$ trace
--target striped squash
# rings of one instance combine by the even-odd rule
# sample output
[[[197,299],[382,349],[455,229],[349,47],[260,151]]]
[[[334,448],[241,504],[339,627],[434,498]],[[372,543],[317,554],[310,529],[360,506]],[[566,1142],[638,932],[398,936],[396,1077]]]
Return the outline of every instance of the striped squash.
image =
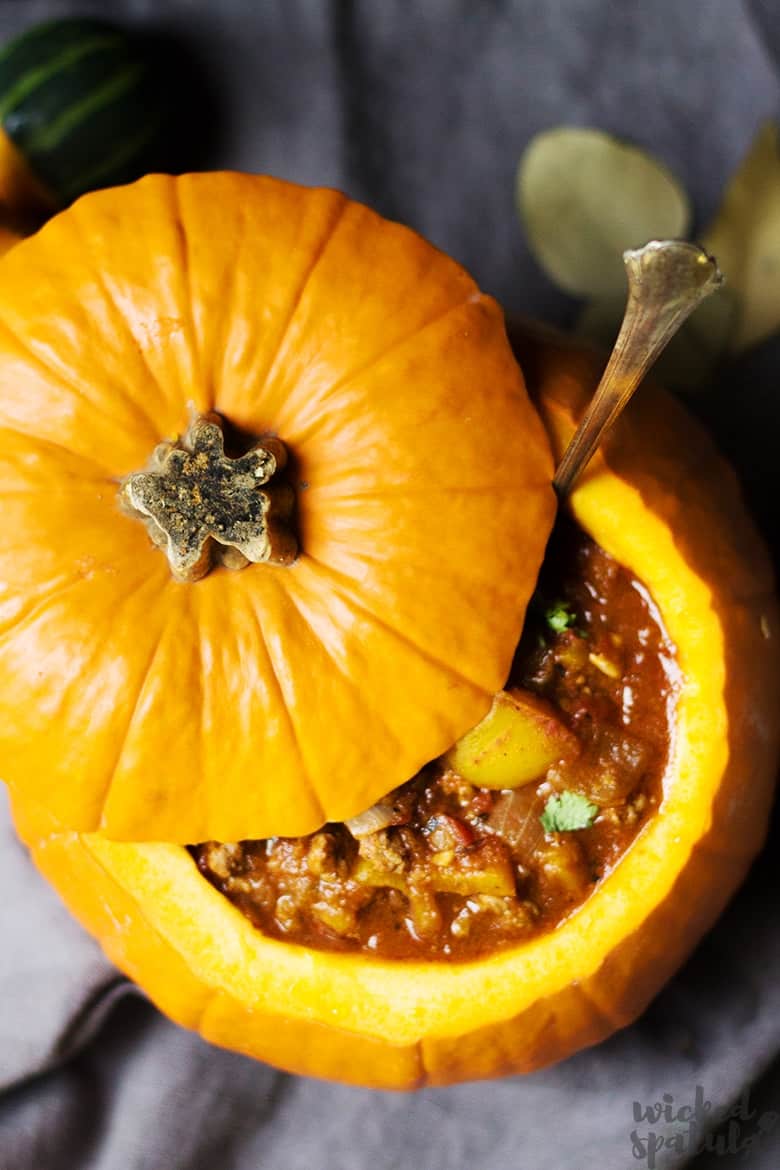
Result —
[[[7,167],[5,156],[13,160],[11,178],[0,178],[0,195],[7,207],[19,214],[48,198],[49,210],[63,206],[87,190],[129,181],[144,172],[158,142],[161,123],[161,101],[153,70],[138,40],[126,31],[100,19],[61,19],[34,27],[0,49],[0,124],[7,140],[0,152],[0,168]],[[38,198],[30,197],[36,182]]]

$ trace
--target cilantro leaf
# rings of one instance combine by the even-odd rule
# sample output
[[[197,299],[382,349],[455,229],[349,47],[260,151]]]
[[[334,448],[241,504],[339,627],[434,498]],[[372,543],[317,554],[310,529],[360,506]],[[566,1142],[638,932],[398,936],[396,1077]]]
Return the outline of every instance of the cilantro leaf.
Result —
[[[547,833],[578,830],[590,827],[599,811],[598,806],[588,801],[586,797],[569,790],[565,790],[558,795],[551,795],[548,799],[539,820]]]
[[[548,625],[554,632],[559,633],[571,628],[575,626],[577,619],[567,602],[559,601],[546,609],[544,616]]]

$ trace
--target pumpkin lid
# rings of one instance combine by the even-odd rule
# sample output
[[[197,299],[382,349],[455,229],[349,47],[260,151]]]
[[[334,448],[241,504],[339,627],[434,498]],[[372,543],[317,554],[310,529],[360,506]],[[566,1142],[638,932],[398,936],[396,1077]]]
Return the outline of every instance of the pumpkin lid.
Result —
[[[71,828],[121,839],[191,841],[302,834],[357,813],[412,775],[482,717],[507,674],[553,518],[552,465],[546,437],[506,341],[502,313],[457,264],[410,231],[329,190],[313,190],[263,177],[222,173],[147,179],[84,197],[11,252],[0,265],[0,507],[5,523],[0,560],[0,772],[12,788]]]

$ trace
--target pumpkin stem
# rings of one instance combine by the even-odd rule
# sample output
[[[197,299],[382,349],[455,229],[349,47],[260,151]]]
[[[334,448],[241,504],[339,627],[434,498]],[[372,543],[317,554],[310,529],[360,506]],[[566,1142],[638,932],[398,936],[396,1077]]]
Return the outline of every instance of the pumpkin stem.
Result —
[[[120,487],[120,500],[127,511],[143,520],[153,541],[166,552],[174,579],[191,583],[206,575],[217,563],[235,570],[261,561],[288,565],[297,555],[297,541],[287,526],[291,516],[294,500],[292,488],[285,483],[265,486],[286,463],[286,449],[280,440],[267,436],[246,454],[234,459],[225,455],[222,421],[215,413],[194,418],[184,436],[173,442],[164,442],[157,446],[147,469],[127,476]]]

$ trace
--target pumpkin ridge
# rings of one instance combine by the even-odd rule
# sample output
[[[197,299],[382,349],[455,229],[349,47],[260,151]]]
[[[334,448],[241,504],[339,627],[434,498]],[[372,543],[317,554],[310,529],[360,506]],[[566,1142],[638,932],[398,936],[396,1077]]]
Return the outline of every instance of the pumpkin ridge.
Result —
[[[198,1003],[186,1014],[181,1011],[169,1012],[180,1026],[197,1030],[205,1038],[210,1036],[209,1016],[217,1003],[222,1002],[233,1011],[241,1011],[242,1005],[233,990],[214,982],[201,982]],[[138,910],[138,915],[146,930],[165,948],[170,950],[186,964],[188,959],[187,947],[181,945],[178,938],[162,928],[147,912],[142,899],[131,889],[126,889],[126,896]],[[103,876],[107,885],[113,889],[117,883],[116,875],[103,859],[99,849],[94,849],[88,834],[70,834],[78,843],[78,847],[87,853],[90,862]],[[112,939],[104,939],[104,949],[110,960],[132,979],[135,973],[136,964],[128,960],[121,931],[117,931]],[[407,1044],[392,1045],[398,1050],[411,1049],[410,1055],[414,1060],[418,1073],[410,1087],[421,1088],[432,1081],[423,1060],[423,1040],[413,1040]],[[338,1023],[328,1025],[348,1043],[351,1038],[364,1039],[360,1029]],[[49,841],[56,848],[62,839],[61,832],[51,831],[39,845],[40,852],[44,854]],[[391,1083],[386,1088],[396,1090],[400,1087]],[[287,1071],[293,1074],[296,1070],[291,1063]],[[167,1010],[159,1004],[156,998],[151,999],[162,1010]],[[197,870],[194,861],[187,855],[192,867]],[[280,1013],[280,1022],[287,1022]],[[197,873],[198,881],[205,880]],[[298,1021],[305,1024],[305,1016]],[[312,1075],[323,1075],[315,1070]],[[382,1040],[378,1035],[374,1040]]]
[[[368,212],[370,220],[375,221],[380,219],[368,206],[345,199],[332,224],[329,232],[317,254],[293,307],[284,332],[280,337],[276,353],[266,374],[265,381],[271,381],[275,375],[287,335],[306,291],[306,287],[326,250],[331,244],[344,218],[356,208],[362,213]],[[333,391],[349,383],[355,375],[365,372],[397,347],[415,338],[430,325],[447,316],[450,312],[474,299],[479,300],[486,299],[470,276],[471,291],[467,297],[439,312],[428,321],[424,322],[409,333],[376,354],[368,361],[345,374],[327,388],[319,403]],[[431,246],[433,254],[439,259],[444,254]],[[403,225],[393,224],[396,229],[400,227],[410,234],[415,234]],[[428,268],[434,266],[432,257]]]
[[[78,842],[78,847],[87,853],[90,864],[95,866],[111,886],[115,883],[115,878],[98,851],[91,847],[90,833],[71,833],[67,835],[73,840]],[[133,892],[128,891],[128,897],[139,912],[148,930],[161,942],[170,946],[178,956],[183,957],[183,950],[177,946],[175,941],[167,937],[157,924],[153,923],[145,912],[140,900]],[[126,965],[113,946],[107,946],[106,951],[109,958],[132,981],[132,974],[126,973]],[[40,842],[43,853],[49,845],[57,846],[58,832],[52,828]],[[210,984],[204,986],[204,1000],[210,999],[218,992],[218,988]],[[204,1013],[199,1010],[191,1018],[201,1019]]]
[[[395,495],[428,497],[434,495],[464,495],[468,496],[481,495],[489,495],[495,497],[497,489],[493,486],[463,486],[433,485],[417,488],[407,488],[399,484],[362,491],[350,490],[337,490],[329,482],[306,486],[306,493],[308,498],[319,495],[335,502],[343,500],[373,500],[391,498]],[[518,485],[508,484],[500,489],[503,496],[517,495],[522,498],[527,497],[527,487]],[[550,482],[545,478],[542,482],[546,485]]]
[[[270,653],[264,631],[262,616],[263,593],[253,596],[252,588],[242,588],[234,595],[230,608],[229,620],[222,628],[228,630],[232,642],[239,643],[234,633],[236,627],[251,626],[256,635],[257,655],[263,655],[268,666],[265,676],[266,685],[274,686],[278,695],[283,696],[282,685]],[[308,798],[315,809],[318,820],[308,831],[313,831],[327,821],[319,795],[311,778],[300,745],[298,731],[293,723],[288,704],[284,702],[278,706],[284,720],[291,755],[297,760]],[[182,586],[195,595],[196,613],[202,619],[199,625],[198,653],[202,653],[203,632],[213,627],[215,616],[219,609],[215,593],[206,589],[200,590]],[[213,702],[214,685],[208,685],[210,677],[208,672],[199,677],[199,685],[202,689],[204,702]],[[210,799],[220,791],[219,778],[216,784],[209,785],[204,800],[207,807]],[[290,591],[280,587],[279,592],[286,603],[292,605]],[[246,575],[219,569],[220,573],[238,578]],[[243,836],[256,836],[269,835],[243,829]],[[224,817],[215,816],[210,824],[224,823]],[[232,834],[223,835],[222,839],[236,839],[236,830],[231,830]],[[209,762],[209,754],[205,752],[203,759]],[[205,736],[206,721],[200,735]],[[251,574],[251,567],[246,571]]]
[[[208,760],[208,728],[210,724],[206,717],[207,693],[205,683],[205,662],[203,648],[203,624],[201,620],[200,593],[190,588],[186,590],[186,600],[189,610],[189,619],[197,633],[197,637],[193,639],[193,646],[197,656],[197,669],[193,672],[197,694],[193,694],[193,707],[200,710],[202,716],[198,721],[200,745],[199,756],[202,766]],[[211,785],[204,785],[204,800],[209,822],[213,822],[214,814]]]
[[[145,667],[138,679],[136,694],[123,731],[117,734],[116,749],[112,763],[106,770],[106,777],[102,791],[96,803],[101,810],[99,827],[103,829],[106,816],[106,807],[109,801],[116,775],[138,712],[139,705],[164,640],[164,635],[171,621],[180,614],[172,608],[163,620],[159,633],[152,641],[152,647]]]
[[[225,994],[220,988],[214,985],[208,985],[202,1000],[194,1017],[195,1022],[192,1026],[196,1029],[199,1034],[203,1035],[207,1017],[217,1000],[219,996]],[[161,933],[152,927],[157,937],[164,942],[166,942]]]
[[[220,316],[214,339],[214,352],[224,356],[228,350],[228,343],[236,311],[238,263],[232,266],[229,286],[226,290],[224,301],[225,306]],[[243,204],[239,202],[237,218],[241,228],[235,243],[236,256],[242,255],[245,249],[249,217]],[[215,390],[215,377],[212,369],[209,388],[209,396],[213,409],[217,410],[217,394]],[[202,338],[196,324],[195,327],[196,352],[200,355]],[[221,365],[217,375],[217,385],[221,384],[223,372]],[[177,197],[179,206],[183,208],[183,201],[180,193]]]
[[[392,637],[401,642],[434,666],[445,671],[452,677],[485,695],[487,700],[492,699],[492,692],[488,690],[480,683],[460,673],[453,667],[414,642],[411,638],[392,626],[387,619],[382,617],[355,599],[349,587],[354,584],[348,576],[333,568],[311,554],[306,552],[306,557],[317,565],[323,574],[334,578],[333,589],[345,601],[357,611],[367,617]],[[518,641],[520,629],[518,622]]]
[[[317,397],[317,409],[307,425],[303,426],[296,436],[296,443],[307,441],[316,428],[322,405],[326,402],[333,393],[348,387],[357,378],[361,377],[381,362],[409,343],[417,341],[426,330],[439,324],[456,311],[473,304],[490,302],[492,298],[487,297],[476,290],[464,299],[448,306],[417,326],[407,334],[391,343],[388,347],[376,353],[369,359],[332,383]]]
[[[289,603],[295,610],[304,626],[312,632],[312,636],[318,643],[326,654],[334,669],[353,692],[358,692],[358,688],[353,679],[344,670],[343,666],[331,652],[330,648],[324,640],[320,638],[305,611],[299,603],[299,598],[293,590],[289,590],[286,595]],[[313,783],[310,783],[310,791],[316,796],[318,805],[322,808],[322,801]],[[327,818],[323,809],[322,816],[322,824],[333,817]],[[307,779],[310,773],[306,768]],[[310,561],[316,558],[309,557]]]
[[[91,457],[76,451],[52,439],[42,437],[18,427],[0,423],[0,445],[5,434],[17,436],[29,442],[32,451],[49,451],[62,454],[92,469],[90,473],[78,478],[80,483],[92,482],[112,487],[116,486],[116,478],[111,470],[98,462]],[[12,493],[3,489],[0,493],[0,498],[4,498]]]
[[[58,381],[83,402],[93,411],[113,426],[117,426],[117,420],[112,411],[104,407],[81,386],[76,383],[64,370],[60,370],[35,350],[30,342],[24,342],[9,324],[4,314],[0,308],[0,323],[26,361],[38,368],[46,381]],[[153,426],[150,419],[144,414],[139,405],[124,395],[125,401],[131,404],[133,411],[145,429]],[[159,437],[158,429],[154,428],[150,430],[151,442]]]
[[[29,606],[25,606],[22,610],[4,624],[0,623],[0,644],[4,641],[8,635],[17,633],[27,622],[35,620],[47,607],[50,602],[58,599],[70,590],[83,583],[83,579],[80,575],[76,577],[65,581],[60,580],[51,591],[43,591],[30,601]]]
[[[180,193],[180,185],[176,178],[171,175],[167,185],[170,198],[171,216],[178,248],[179,262],[176,269],[181,285],[181,303],[186,309],[188,321],[187,335],[192,356],[196,381],[203,388],[204,400],[199,409],[201,413],[207,413],[214,409],[214,399],[213,386],[206,388],[203,377],[203,361],[194,318],[191,275],[191,262],[189,246],[189,235],[186,229]]]
[[[273,379],[287,337],[309,283],[327,249],[331,244],[339,225],[343,219],[351,203],[339,191],[340,201],[334,205],[334,209],[326,230],[308,261],[308,265],[299,277],[299,283],[292,302],[289,308],[287,318],[278,337],[276,346],[267,368],[258,378],[257,385],[261,388]]]
[[[168,401],[162,386],[148,362],[143,346],[139,345],[129,325],[126,315],[121,311],[116,299],[107,282],[100,266],[90,264],[90,268],[108,306],[115,326],[129,341],[131,346],[137,353],[147,374],[150,383],[162,404]],[[144,421],[155,441],[161,438],[161,429],[154,418],[142,404],[140,400],[128,393],[123,385],[118,386],[123,398],[138,414]],[[78,201],[74,206],[71,221],[85,246],[85,254],[90,255],[89,240],[79,219],[79,214],[83,208],[83,201]]]
[[[332,653],[328,645],[318,634],[306,612],[299,603],[301,599],[293,590],[288,590],[287,599],[292,606],[307,629],[311,630],[312,636],[322,648],[326,654],[334,669],[349,686],[353,692],[358,692],[359,689],[352,678],[345,671],[343,666]],[[318,564],[313,557],[309,556],[308,559]]]
[[[591,1008],[592,1014],[602,1026],[600,1035],[607,1036],[632,1022],[632,1014],[624,1010],[620,1012],[616,1011],[610,1012],[603,1002],[603,998],[596,994],[600,979],[610,959],[610,955],[605,955],[600,965],[591,972],[587,978],[578,983],[577,990]],[[635,930],[625,936],[628,941],[633,935],[638,935],[648,918],[649,914],[636,924]]]
[[[293,717],[293,712],[296,708],[293,696],[288,696],[265,630],[259,606],[259,598],[249,593],[250,608],[253,615],[271,672],[271,676],[282,700],[280,707],[284,712],[287,723],[291,731],[296,754],[301,766],[300,774],[317,809],[319,823],[324,824],[327,820],[323,799],[313,780],[313,774],[305,754],[299,730]],[[285,599],[292,604],[290,591],[285,591]]]
[[[49,606],[58,600],[67,589],[55,591],[44,598],[35,606],[33,611],[25,615],[24,620],[18,623],[19,627],[37,620],[40,616],[44,614]],[[153,577],[143,579],[141,585],[147,592],[156,593],[159,589],[159,582]],[[90,662],[100,655],[103,649],[102,644],[96,643],[91,646]],[[69,588],[74,588],[84,583],[83,579],[79,578],[71,582]],[[98,826],[94,817],[85,831],[91,831]],[[137,591],[129,591],[121,601],[126,601],[135,595]],[[72,689],[72,683],[65,691],[66,699],[70,700]],[[97,808],[103,808],[103,795],[93,806]],[[9,788],[13,793],[15,786],[14,780],[7,780]],[[4,631],[0,639],[0,644],[5,642],[8,631]],[[113,774],[113,770],[108,773],[109,779],[106,783],[107,787]],[[116,605],[111,613],[116,614],[120,608]]]

